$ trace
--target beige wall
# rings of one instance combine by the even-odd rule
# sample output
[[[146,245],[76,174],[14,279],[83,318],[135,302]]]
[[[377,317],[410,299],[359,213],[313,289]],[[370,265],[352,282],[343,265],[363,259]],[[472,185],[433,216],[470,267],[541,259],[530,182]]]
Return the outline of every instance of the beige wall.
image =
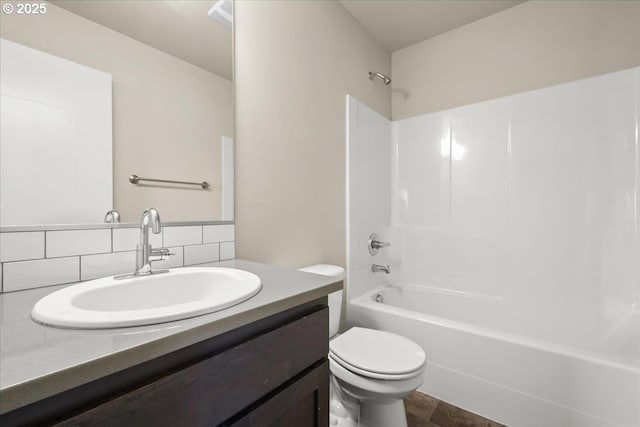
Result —
[[[530,1],[441,35],[392,53],[393,79],[392,107],[394,120],[405,118],[485,100],[624,69],[640,65],[640,1],[535,1]]]
[[[151,206],[157,207],[164,221],[191,220],[208,220],[220,217],[221,196],[220,187],[220,147],[222,135],[233,136],[232,82],[64,10],[48,3],[46,15],[38,16],[1,14],[0,31],[3,38],[112,74],[113,84],[114,205],[127,221],[138,220],[143,208]],[[134,186],[127,181],[130,174],[156,178],[187,180],[206,180],[214,185],[213,191],[183,189],[164,189]]]
[[[321,262],[345,265],[345,94],[351,94],[386,116],[390,117],[390,90],[378,81],[368,81],[368,70],[390,72],[390,55],[375,43],[338,1],[242,1],[235,3],[235,68],[236,90],[236,253],[239,258],[271,263],[287,267],[296,267]]]

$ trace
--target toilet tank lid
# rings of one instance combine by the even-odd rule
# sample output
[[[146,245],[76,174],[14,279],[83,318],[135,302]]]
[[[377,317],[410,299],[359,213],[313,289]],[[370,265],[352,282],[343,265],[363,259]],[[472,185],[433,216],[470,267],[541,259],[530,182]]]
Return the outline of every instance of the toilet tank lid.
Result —
[[[298,269],[300,271],[307,272],[332,277],[339,280],[343,280],[345,277],[345,272],[344,268],[336,265],[324,264],[317,264]]]

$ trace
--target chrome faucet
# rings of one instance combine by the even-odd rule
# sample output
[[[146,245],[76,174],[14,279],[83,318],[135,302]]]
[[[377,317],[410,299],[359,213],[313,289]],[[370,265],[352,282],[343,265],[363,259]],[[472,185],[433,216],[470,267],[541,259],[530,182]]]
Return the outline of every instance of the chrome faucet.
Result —
[[[120,216],[119,212],[115,209],[112,209],[106,213],[104,220],[105,223],[120,223]]]
[[[373,264],[372,263],[371,270],[374,273],[379,272],[383,272],[387,274],[390,274],[390,266],[388,265],[383,265]]]
[[[381,241],[376,233],[373,233],[369,236],[368,247],[369,252],[372,256],[377,254],[379,249],[390,246],[390,243]]]
[[[140,223],[140,228],[141,236],[140,243],[136,247],[136,267],[133,275],[147,275],[152,273],[151,264],[152,261],[162,260],[164,256],[169,256],[174,254],[169,253],[169,249],[163,248],[157,249],[153,249],[149,241],[149,229],[150,227],[155,235],[161,233],[161,221],[158,211],[154,208],[148,208],[143,212]]]

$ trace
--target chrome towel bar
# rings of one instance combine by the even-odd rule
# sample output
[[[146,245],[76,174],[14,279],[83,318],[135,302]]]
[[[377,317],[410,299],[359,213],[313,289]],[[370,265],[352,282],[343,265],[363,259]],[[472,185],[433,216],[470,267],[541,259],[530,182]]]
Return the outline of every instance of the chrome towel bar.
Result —
[[[192,185],[196,185],[202,187],[202,189],[209,189],[211,185],[207,181],[199,182],[192,182],[172,180],[155,179],[147,178],[140,177],[136,175],[131,175],[128,180],[133,184],[137,184],[142,181],[177,184]]]

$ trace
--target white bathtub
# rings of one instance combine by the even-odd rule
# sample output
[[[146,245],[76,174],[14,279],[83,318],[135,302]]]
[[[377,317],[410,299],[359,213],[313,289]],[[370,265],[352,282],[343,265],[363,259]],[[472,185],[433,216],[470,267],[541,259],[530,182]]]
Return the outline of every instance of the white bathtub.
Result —
[[[506,321],[505,327],[493,328],[492,325],[505,325],[498,301],[471,295],[462,295],[424,287],[381,287],[351,301],[348,308],[348,320],[351,325],[369,327],[397,333],[412,339],[425,349],[428,364],[421,391],[494,420],[513,426],[551,427],[558,426],[567,427],[640,426],[640,363],[635,357],[621,357],[565,344],[543,339],[543,334],[516,334]],[[455,307],[455,312],[448,308]]]

